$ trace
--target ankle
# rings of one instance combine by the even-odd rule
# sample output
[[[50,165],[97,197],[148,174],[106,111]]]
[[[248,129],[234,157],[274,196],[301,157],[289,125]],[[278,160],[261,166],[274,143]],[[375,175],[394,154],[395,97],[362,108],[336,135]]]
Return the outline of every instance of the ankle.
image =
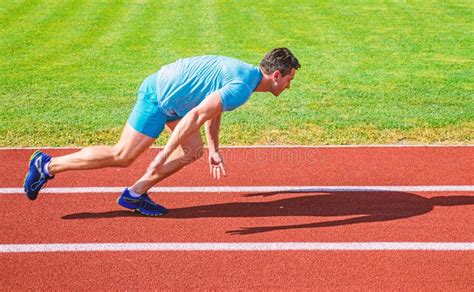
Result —
[[[47,177],[51,178],[55,175],[50,171],[50,167],[51,161],[50,161],[45,164],[44,164],[42,169],[44,173],[45,173]]]
[[[128,187],[128,190],[135,193],[136,194],[143,194],[147,193],[148,189],[146,189],[141,186],[138,186],[134,185],[130,187]]]

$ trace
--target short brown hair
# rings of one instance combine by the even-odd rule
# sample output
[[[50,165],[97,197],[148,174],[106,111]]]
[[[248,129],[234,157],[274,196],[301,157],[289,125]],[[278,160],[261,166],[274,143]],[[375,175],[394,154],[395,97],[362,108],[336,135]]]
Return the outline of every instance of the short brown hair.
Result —
[[[290,73],[291,69],[295,69],[296,70],[301,67],[297,58],[293,55],[289,49],[285,48],[276,48],[271,51],[267,53],[260,63],[260,67],[265,74],[270,74],[277,70],[279,70],[282,74],[284,76]]]

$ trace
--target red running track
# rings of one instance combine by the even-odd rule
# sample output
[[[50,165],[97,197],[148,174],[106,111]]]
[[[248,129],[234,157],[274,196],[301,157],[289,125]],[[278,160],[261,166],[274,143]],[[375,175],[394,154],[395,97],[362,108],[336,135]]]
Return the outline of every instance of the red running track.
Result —
[[[152,194],[152,197],[170,209],[169,215],[159,218],[142,217],[121,209],[115,203],[116,194],[44,194],[32,203],[22,195],[0,194],[2,209],[0,244],[25,243],[178,242],[474,242],[474,194],[469,192],[335,192],[331,193],[298,193],[254,194],[242,193]],[[4,289],[131,289],[265,289],[376,289],[471,290],[473,286],[474,251],[292,251],[242,252],[167,251],[163,252],[80,252],[0,254],[2,276],[0,286]],[[291,185],[295,186],[446,185],[474,185],[474,147],[328,147],[322,148],[231,148],[222,150],[230,176],[216,183],[210,178],[205,158],[163,182],[162,186],[264,186]],[[127,186],[139,177],[157,150],[153,148],[128,169],[110,169],[62,174],[50,183],[49,187],[86,186]],[[6,163],[0,166],[0,188],[21,187],[26,165],[32,150],[1,150],[0,159]],[[47,150],[55,156],[73,150]]]

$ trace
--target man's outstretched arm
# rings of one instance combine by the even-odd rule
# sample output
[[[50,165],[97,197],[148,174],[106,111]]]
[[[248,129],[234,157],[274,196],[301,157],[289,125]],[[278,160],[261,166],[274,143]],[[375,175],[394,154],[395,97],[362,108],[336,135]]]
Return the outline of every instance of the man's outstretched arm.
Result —
[[[221,120],[221,113],[214,118],[210,120],[206,121],[205,126],[206,139],[207,139],[209,151],[211,153],[220,151],[219,150],[219,135]]]
[[[213,175],[214,179],[220,179],[221,173],[226,177],[226,171],[224,166],[224,162],[220,154],[219,149],[219,135],[221,120],[221,114],[210,120],[206,121],[205,126],[206,138],[208,142],[209,154],[209,164],[210,174]]]

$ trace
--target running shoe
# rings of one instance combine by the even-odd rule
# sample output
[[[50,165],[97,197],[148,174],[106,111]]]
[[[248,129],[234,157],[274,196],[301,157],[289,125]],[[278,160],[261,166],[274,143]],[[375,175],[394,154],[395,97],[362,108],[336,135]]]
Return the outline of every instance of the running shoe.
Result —
[[[151,216],[158,216],[166,214],[169,211],[164,207],[159,205],[154,202],[149,198],[148,194],[143,194],[138,198],[131,196],[129,190],[125,189],[117,200],[117,203],[121,206],[128,209],[134,210],[144,215]]]
[[[46,186],[47,181],[53,179],[55,176],[50,176],[45,172],[44,168],[47,163],[51,160],[51,156],[48,155],[40,151],[35,151],[31,157],[29,163],[29,169],[24,181],[24,190],[27,196],[31,200],[35,200],[40,190]]]

